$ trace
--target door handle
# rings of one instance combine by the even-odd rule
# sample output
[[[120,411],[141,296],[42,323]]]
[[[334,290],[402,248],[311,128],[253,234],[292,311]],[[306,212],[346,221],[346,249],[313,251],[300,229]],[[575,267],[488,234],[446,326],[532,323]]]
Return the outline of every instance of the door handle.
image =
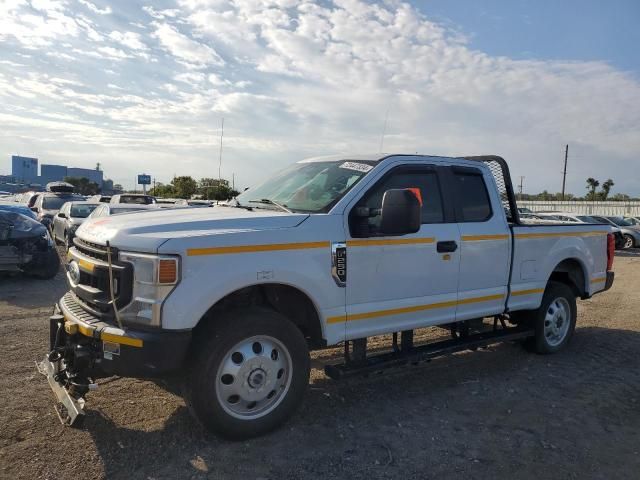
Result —
[[[449,253],[454,252],[457,250],[458,246],[456,241],[440,241],[438,242],[437,243],[437,252],[442,253]]]

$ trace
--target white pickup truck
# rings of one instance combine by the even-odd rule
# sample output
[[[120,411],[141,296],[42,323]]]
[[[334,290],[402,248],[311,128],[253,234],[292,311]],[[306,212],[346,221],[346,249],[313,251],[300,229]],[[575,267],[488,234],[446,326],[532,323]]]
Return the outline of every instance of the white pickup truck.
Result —
[[[537,353],[553,353],[563,348],[573,335],[576,319],[576,298],[585,299],[612,286],[613,238],[605,225],[523,225],[519,220],[507,166],[502,158],[493,156],[457,158],[411,155],[316,157],[300,162],[237,197],[231,204],[210,209],[162,210],[97,219],[81,225],[68,255],[69,292],[59,301],[51,318],[50,352],[39,366],[58,398],[61,421],[71,424],[83,415],[84,398],[98,377],[114,375],[145,378],[179,373],[185,380],[185,398],[198,419],[208,428],[230,438],[246,438],[264,433],[285,422],[303,398],[310,374],[310,350],[344,343],[345,362],[327,366],[325,372],[334,379],[504,341],[520,340]],[[447,340],[422,344],[414,343],[413,330],[434,325],[451,330]],[[376,354],[366,351],[367,337],[390,333],[390,349]]]

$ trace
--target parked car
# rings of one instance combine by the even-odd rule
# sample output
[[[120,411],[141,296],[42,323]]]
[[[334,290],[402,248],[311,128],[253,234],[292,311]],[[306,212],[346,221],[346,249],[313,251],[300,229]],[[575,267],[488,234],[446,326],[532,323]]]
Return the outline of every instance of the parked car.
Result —
[[[213,201],[209,200],[202,200],[190,199],[186,200],[184,199],[180,199],[176,202],[176,206],[202,207],[212,207],[213,205]]]
[[[156,198],[152,196],[148,195],[140,194],[116,194],[118,195],[113,195],[109,203],[114,204],[130,204],[149,205],[156,204],[157,202]]]
[[[55,192],[47,191],[38,195],[32,210],[36,212],[37,218],[42,224],[50,229],[53,219],[60,209],[66,202],[79,201],[84,201],[84,197],[76,194],[64,192]]]
[[[640,228],[640,216],[632,216],[628,217],[624,217],[624,220],[630,223],[635,226],[639,226]]]
[[[94,203],[109,203],[111,199],[111,196],[98,194],[99,195],[94,195],[88,198],[87,197],[87,202]]]
[[[593,216],[592,217],[600,223],[604,223],[609,224],[620,229],[624,239],[623,249],[640,247],[640,230],[628,222],[627,222],[621,217]]]
[[[51,229],[53,240],[56,242],[64,243],[67,249],[72,245],[76,230],[95,209],[100,204],[78,201],[72,201],[64,204],[58,213],[54,216]]]
[[[330,379],[362,374],[502,341],[522,340],[532,350],[545,355],[561,351],[571,340],[577,317],[576,302],[609,289],[613,282],[613,238],[607,226],[575,223],[524,225],[519,221],[506,162],[499,157],[454,158],[413,155],[382,155],[376,156],[320,157],[298,163],[240,195],[226,207],[150,211],[143,214],[128,214],[82,224],[69,254],[70,291],[60,299],[49,322],[52,343],[39,367],[67,411],[61,417],[70,424],[79,416],[94,379],[106,376],[142,377],[181,374],[190,410],[207,429],[237,440],[263,434],[282,425],[304,399],[310,375],[310,350],[345,343],[345,362],[324,367]],[[432,326],[447,328],[452,336],[443,342],[414,345],[414,329]],[[386,352],[367,351],[367,337],[394,333]],[[503,200],[509,204],[509,215],[504,215]]]
[[[54,277],[59,270],[60,261],[53,242],[46,227],[36,220],[16,211],[0,209],[0,271],[20,271],[41,278],[48,279]]]
[[[99,204],[91,213],[88,218],[92,219],[125,213],[144,211],[152,209],[157,209],[157,207],[153,205],[120,204],[112,204]]]
[[[0,205],[0,211],[7,211],[21,214],[33,219],[37,220],[36,214],[32,210],[26,206],[21,204],[11,203],[6,203],[2,202]]]

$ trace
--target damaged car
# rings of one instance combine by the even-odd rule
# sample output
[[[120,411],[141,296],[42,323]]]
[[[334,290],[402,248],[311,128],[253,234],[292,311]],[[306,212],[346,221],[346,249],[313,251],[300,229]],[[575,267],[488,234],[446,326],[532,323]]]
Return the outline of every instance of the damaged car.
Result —
[[[20,271],[39,278],[48,279],[52,278],[58,273],[60,266],[60,260],[50,235],[46,227],[36,220],[25,215],[12,211],[0,209],[0,271],[16,272]]]

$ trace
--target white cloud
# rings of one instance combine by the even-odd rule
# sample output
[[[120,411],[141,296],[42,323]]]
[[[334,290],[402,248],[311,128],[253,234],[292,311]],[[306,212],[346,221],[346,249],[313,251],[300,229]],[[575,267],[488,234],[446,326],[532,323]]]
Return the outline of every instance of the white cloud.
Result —
[[[152,35],[157,38],[163,47],[175,57],[195,66],[203,66],[212,65],[219,66],[224,65],[224,62],[214,49],[206,44],[200,43],[181,33],[174,27],[168,24],[153,22],[155,29]]]
[[[225,157],[223,175],[233,170],[245,186],[302,155],[378,149],[385,113],[390,111],[384,150],[444,154],[499,153],[508,158],[514,175],[525,175],[530,190],[555,190],[565,142],[580,158],[580,168],[570,172],[569,188],[582,194],[584,176],[613,177],[617,190],[640,195],[636,155],[640,148],[640,92],[639,80],[602,62],[566,62],[493,57],[472,48],[464,34],[429,19],[413,7],[397,0],[379,3],[350,0],[311,2],[288,0],[178,0],[178,8],[138,7],[128,3],[127,16],[99,14],[88,6],[87,17],[71,11],[71,3],[39,1],[37,10],[20,1],[0,4],[0,38],[13,46],[0,52],[0,100],[8,127],[0,133],[0,142],[13,149],[36,148],[35,155],[100,159],[107,169],[123,170],[123,182],[138,168],[152,170],[159,179],[173,174],[177,164],[185,173],[202,177],[210,166],[211,151],[217,147],[220,117],[225,116]],[[14,63],[26,64],[29,75],[17,75]],[[142,56],[150,61],[134,61]]]
[[[86,0],[78,0],[81,4],[85,6],[94,13],[101,15],[107,15],[112,13],[112,9],[108,6],[102,9],[101,9],[93,3]]]
[[[143,51],[148,50],[148,47],[142,42],[140,34],[133,32],[125,32],[113,31],[109,34],[109,38],[133,50],[138,50]]]

